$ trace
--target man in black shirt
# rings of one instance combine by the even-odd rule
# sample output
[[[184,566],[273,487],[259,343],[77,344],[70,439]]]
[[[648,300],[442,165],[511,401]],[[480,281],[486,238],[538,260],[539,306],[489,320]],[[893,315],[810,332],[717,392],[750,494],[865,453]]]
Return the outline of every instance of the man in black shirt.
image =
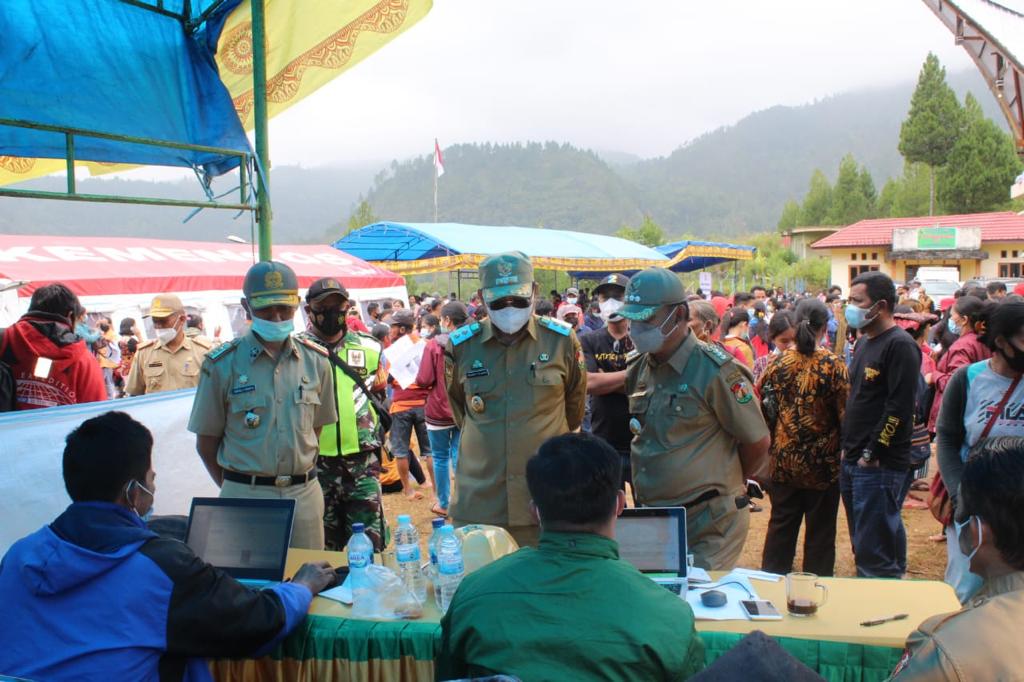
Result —
[[[623,393],[627,356],[634,348],[629,335],[628,321],[616,312],[621,307],[629,278],[617,273],[605,277],[594,292],[600,306],[601,316],[607,323],[607,327],[582,334],[580,340],[585,359],[587,372],[587,387],[591,402],[591,432],[606,441],[619,453],[622,460],[622,490],[631,479],[630,452],[632,436],[629,426],[628,397]]]
[[[900,577],[906,572],[906,534],[900,513],[906,490],[907,472],[910,467],[910,451],[914,408],[921,362],[921,350],[908,333],[896,325],[893,319],[896,296],[893,280],[881,272],[867,272],[853,279],[845,316],[850,327],[862,332],[856,343],[850,368],[850,388],[842,434],[843,458],[840,480],[841,493],[848,522],[858,575],[864,577]]]

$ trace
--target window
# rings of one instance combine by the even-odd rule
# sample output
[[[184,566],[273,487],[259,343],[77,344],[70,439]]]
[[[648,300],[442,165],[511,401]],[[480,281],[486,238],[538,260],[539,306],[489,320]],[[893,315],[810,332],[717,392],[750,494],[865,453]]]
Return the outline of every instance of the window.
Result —
[[[1014,258],[1018,258],[1019,256],[1019,251],[1017,250],[1013,250],[1012,253],[1012,257]]]
[[[1007,250],[1002,250],[1001,253],[1001,257],[1003,258],[1007,258]]]
[[[1000,263],[998,267],[999,277],[1002,278],[1018,278],[1022,276],[1022,268],[1024,264],[1020,263]]]
[[[857,254],[855,253],[851,253],[851,261],[856,261],[857,259]],[[1005,256],[1005,251],[1004,254],[1004,258]]]
[[[871,256],[871,260],[876,261],[878,260],[878,256],[877,252],[872,252]]]
[[[858,266],[850,266],[850,279],[851,281],[859,275],[865,272],[874,271],[878,271],[880,266],[874,265],[860,265]]]
[[[867,259],[867,254],[868,253],[865,252],[861,253],[861,259],[862,261],[866,261]]]

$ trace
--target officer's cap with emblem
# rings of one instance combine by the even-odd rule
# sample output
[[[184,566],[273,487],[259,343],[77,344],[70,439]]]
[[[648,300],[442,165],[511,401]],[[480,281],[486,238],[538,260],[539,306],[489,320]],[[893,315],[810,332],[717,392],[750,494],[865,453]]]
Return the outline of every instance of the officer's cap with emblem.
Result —
[[[624,304],[618,312],[624,317],[637,321],[645,321],[651,318],[661,306],[682,304],[686,297],[684,288],[679,278],[667,268],[653,267],[641,271],[631,278],[625,290]]]
[[[184,307],[179,297],[172,294],[163,294],[155,297],[152,302],[149,315],[153,318],[163,319],[184,312]]]
[[[349,300],[349,294],[346,288],[335,278],[326,277],[317,280],[311,284],[306,294],[305,299],[307,303],[312,303],[321,301],[332,295],[340,295],[344,300]]]
[[[289,266],[283,263],[274,261],[262,261],[251,266],[245,276],[243,287],[243,293],[251,309],[260,309],[278,305],[297,307],[300,302],[298,294],[298,282],[296,274]]]
[[[514,251],[489,256],[480,263],[479,274],[484,302],[488,303],[510,296],[528,298],[532,296],[534,279],[532,262],[525,253]]]

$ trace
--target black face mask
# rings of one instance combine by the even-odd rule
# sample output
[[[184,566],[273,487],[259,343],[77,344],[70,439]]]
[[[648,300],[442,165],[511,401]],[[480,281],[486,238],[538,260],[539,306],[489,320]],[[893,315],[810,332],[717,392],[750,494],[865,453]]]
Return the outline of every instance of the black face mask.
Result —
[[[326,336],[334,336],[340,332],[347,333],[347,325],[345,319],[346,311],[339,309],[330,309],[317,313],[313,313],[313,325]]]
[[[1024,373],[1024,351],[1009,343],[1013,349],[1015,355],[1011,357],[1002,349],[998,350],[1003,356],[1010,368],[1015,372],[1020,373]]]

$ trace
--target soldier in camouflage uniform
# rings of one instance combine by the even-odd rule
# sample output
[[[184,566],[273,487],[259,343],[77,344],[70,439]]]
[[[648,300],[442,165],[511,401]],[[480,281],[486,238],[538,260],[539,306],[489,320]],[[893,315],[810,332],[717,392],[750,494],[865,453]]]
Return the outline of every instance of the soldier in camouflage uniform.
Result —
[[[381,551],[388,541],[383,511],[380,482],[380,451],[383,439],[377,416],[369,399],[355,381],[338,366],[333,364],[334,392],[339,422],[325,426],[321,434],[318,464],[324,497],[325,546],[329,550],[343,550],[351,536],[353,523],[363,523],[376,551]],[[311,327],[300,336],[321,346],[336,359],[352,367],[371,391],[381,390],[385,384],[387,374],[380,359],[382,347],[373,336],[347,329],[346,317],[349,306],[348,292],[336,278],[322,278],[311,285],[306,296],[306,311]]]

